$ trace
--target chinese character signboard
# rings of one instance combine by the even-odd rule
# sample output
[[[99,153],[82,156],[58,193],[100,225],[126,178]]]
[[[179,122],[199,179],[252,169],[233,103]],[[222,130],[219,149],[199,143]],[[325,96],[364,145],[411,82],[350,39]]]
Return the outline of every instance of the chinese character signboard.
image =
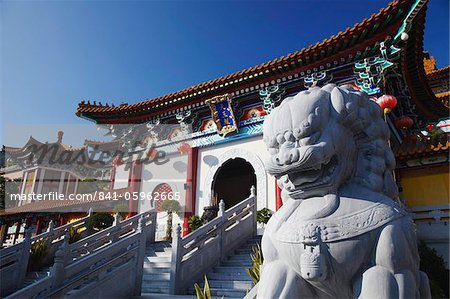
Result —
[[[205,102],[208,104],[211,110],[212,118],[216,124],[218,133],[225,136],[226,135],[233,132],[237,132],[238,128],[235,119],[232,108],[230,95],[226,94],[227,95],[218,96],[210,99]]]

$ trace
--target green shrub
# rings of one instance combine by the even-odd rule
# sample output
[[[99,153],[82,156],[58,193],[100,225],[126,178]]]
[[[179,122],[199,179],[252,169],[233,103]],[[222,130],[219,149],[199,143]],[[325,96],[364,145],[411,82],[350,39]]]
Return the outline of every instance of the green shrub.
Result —
[[[192,215],[194,216],[189,217],[188,222],[189,226],[192,231],[194,231],[200,227],[204,224],[204,220],[200,217],[196,215]]]
[[[263,263],[263,258],[261,249],[258,243],[257,245],[252,247],[252,255],[251,253],[252,264],[251,268],[249,268],[245,269],[247,273],[251,278],[253,282],[255,285],[259,282],[260,278],[260,270],[261,266]]]
[[[43,265],[44,259],[48,252],[49,247],[49,243],[47,239],[43,239],[39,240],[32,244],[30,248],[30,253],[29,260],[30,268],[33,270],[39,270]]]
[[[260,223],[267,224],[272,215],[269,209],[268,208],[264,208],[262,209],[257,211],[257,222]]]
[[[177,214],[180,212],[181,208],[180,204],[179,203],[177,200],[163,200],[161,203],[160,208],[164,211],[169,212],[169,211]]]
[[[114,218],[111,214],[104,212],[99,212],[101,213],[96,213],[91,216],[88,221],[86,225],[88,229],[92,229],[101,230],[109,227],[113,224]]]
[[[127,216],[129,212],[129,208],[126,204],[122,203],[117,205],[114,207],[114,212],[119,214],[122,219],[125,219]]]
[[[426,273],[430,281],[430,285],[432,298],[449,298],[449,271],[445,267],[445,262],[443,258],[437,253],[435,249],[428,247],[424,241],[420,241],[418,246],[420,258],[420,270]]]
[[[69,234],[69,244],[71,244],[76,242],[82,238],[81,234],[76,227],[71,227],[68,232]]]

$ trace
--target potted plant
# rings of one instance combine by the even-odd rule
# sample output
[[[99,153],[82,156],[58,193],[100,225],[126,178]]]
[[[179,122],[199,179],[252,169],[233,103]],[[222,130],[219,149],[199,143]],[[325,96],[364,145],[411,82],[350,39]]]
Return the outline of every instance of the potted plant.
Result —
[[[30,251],[29,262],[28,266],[30,271],[38,271],[42,269],[45,265],[45,260],[47,255],[49,251],[49,242],[48,240],[44,238],[35,242],[31,245]]]
[[[165,200],[161,202],[161,206],[160,206],[162,210],[167,212],[167,223],[165,240],[171,240],[172,238],[172,227],[173,213],[179,214],[178,213],[180,212],[181,208],[179,202],[175,200]]]
[[[92,215],[88,220],[86,225],[88,230],[96,230],[98,231],[109,227],[113,224],[114,218],[111,214],[104,212],[100,212]]]
[[[69,244],[75,243],[76,242],[82,239],[82,236],[78,229],[74,227],[70,227],[69,231],[68,229],[69,237]]]
[[[263,208],[263,209],[257,211],[257,215],[256,219],[258,224],[260,225],[257,230],[258,230],[258,235],[260,235],[264,232],[265,224],[267,224],[272,215],[271,211],[267,208]]]
[[[192,231],[194,231],[203,225],[205,222],[202,218],[196,215],[192,215],[194,216],[189,217],[188,222],[189,226]]]
[[[125,219],[129,213],[129,209],[128,205],[127,205],[123,203],[119,203],[121,204],[117,204],[114,208],[114,213],[119,214],[120,218],[121,219]]]
[[[210,206],[205,206],[204,209],[203,207],[204,211],[201,217],[201,218],[204,222],[208,222],[212,220],[216,217],[217,217],[219,209],[218,203],[218,198],[217,194],[211,198],[210,202]]]

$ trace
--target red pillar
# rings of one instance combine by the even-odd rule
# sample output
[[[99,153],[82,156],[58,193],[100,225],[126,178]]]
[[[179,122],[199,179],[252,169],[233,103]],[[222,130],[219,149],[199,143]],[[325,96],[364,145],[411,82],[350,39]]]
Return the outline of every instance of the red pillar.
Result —
[[[66,220],[64,216],[64,214],[60,214],[60,226],[65,225],[66,224]]]
[[[42,231],[42,227],[43,221],[42,219],[38,217],[36,223],[36,235],[40,234]]]
[[[277,181],[275,178],[275,207],[277,212],[280,208],[281,208],[283,204],[281,196],[281,188],[278,186]]]
[[[139,200],[134,200],[136,192],[139,196],[140,190],[141,178],[143,163],[140,161],[134,160],[136,161],[133,161],[130,167],[129,186],[129,191],[131,194],[129,204],[129,217],[136,215],[138,211]]]
[[[183,236],[187,235],[191,231],[189,227],[188,220],[195,212],[195,202],[196,190],[197,172],[198,152],[198,148],[190,148],[188,152],[187,171],[186,185],[185,206],[184,218],[183,227]]]
[[[114,188],[115,175],[116,171],[116,167],[114,166],[113,166],[111,171],[110,184],[110,189],[113,190]]]
[[[9,225],[7,224],[3,224],[2,226],[1,224],[0,233],[0,244],[3,244],[4,241],[6,241]]]
[[[13,243],[14,244],[15,244],[17,239],[19,235],[20,230],[22,223],[22,221],[18,221],[16,224],[16,229],[14,234]]]

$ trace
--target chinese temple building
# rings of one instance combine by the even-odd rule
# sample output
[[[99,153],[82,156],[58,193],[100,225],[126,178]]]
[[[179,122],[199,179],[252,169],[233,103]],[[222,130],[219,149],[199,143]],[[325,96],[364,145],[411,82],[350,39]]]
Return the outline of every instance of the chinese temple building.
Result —
[[[129,148],[128,156],[135,157],[147,151],[150,143],[155,150],[166,154],[167,161],[159,166],[155,163],[145,164],[134,162],[114,165],[112,172],[112,189],[129,188],[146,196],[150,193],[156,201],[156,194],[176,194],[183,208],[184,233],[189,232],[188,217],[192,215],[202,215],[205,207],[214,206],[216,198],[224,200],[228,208],[249,196],[250,186],[255,185],[258,209],[267,208],[275,212],[282,204],[280,191],[274,178],[266,173],[263,162],[267,155],[262,135],[262,124],[266,116],[282,101],[305,89],[330,83],[341,85],[350,84],[366,93],[375,100],[383,95],[393,95],[398,103],[385,117],[391,131],[391,145],[397,156],[396,178],[401,191],[401,199],[415,214],[420,237],[438,250],[448,262],[449,179],[448,174],[449,138],[448,134],[449,94],[448,67],[436,69],[434,58],[424,51],[423,44],[427,0],[401,0],[393,2],[370,17],[323,41],[260,65],[155,98],[132,104],[113,105],[87,101],[80,102],[75,114],[112,130],[120,125],[127,124],[141,128],[134,134],[131,129],[127,134],[139,137],[139,146]],[[146,201],[132,203],[137,211],[143,211],[151,205]],[[155,126],[163,125],[165,129],[156,130]],[[148,130],[142,130],[142,123]]]
[[[41,142],[31,137],[22,148],[5,147],[2,151],[5,160],[4,167],[0,168],[0,173],[6,180],[6,187],[5,210],[1,212],[1,228],[0,233],[1,243],[6,242],[14,243],[24,237],[25,227],[31,227],[34,233],[38,234],[45,230],[51,221],[56,225],[62,225],[86,212],[93,204],[72,200],[55,200],[51,198],[43,200],[30,196],[38,194],[52,196],[60,195],[66,197],[70,194],[85,193],[90,192],[90,182],[83,182],[87,179],[102,181],[106,178],[108,182],[111,175],[111,157],[107,158],[103,164],[98,160],[93,160],[96,151],[111,152],[117,148],[117,142],[101,143],[87,139],[82,147],[74,147],[63,144],[63,132],[59,130],[56,142]],[[8,198],[12,194],[20,197]],[[108,189],[110,183],[107,183],[105,188]]]
[[[419,260],[413,240],[411,220],[399,206],[404,206],[414,221],[418,238],[437,251],[449,266],[449,236],[450,192],[449,183],[450,109],[449,67],[437,68],[435,60],[423,47],[428,0],[397,0],[359,23],[323,41],[260,65],[158,97],[131,104],[117,105],[90,100],[78,103],[76,115],[95,124],[96,129],[105,130],[112,141],[86,141],[79,147],[65,146],[61,130],[55,142],[42,142],[32,137],[20,148],[4,147],[0,154],[0,176],[6,199],[0,212],[0,246],[3,254],[1,291],[3,297],[127,297],[170,298],[196,292],[198,279],[204,278],[205,292],[229,298],[271,297],[265,286],[288,286],[277,297],[313,294],[319,297],[369,296],[386,290],[384,298],[407,294],[428,297],[428,284],[436,283],[417,270]],[[273,248],[291,258],[275,261],[264,281],[264,271],[258,284],[251,276],[250,264],[265,228],[256,224],[262,213],[279,211],[286,197],[278,185],[287,172],[291,184],[301,182],[292,197],[305,202],[288,202],[270,224],[279,225],[274,239],[290,245]],[[353,175],[378,169],[376,152],[392,156],[388,146],[392,148],[397,163],[394,171],[391,156],[382,177],[369,176],[361,179],[368,185],[396,181],[399,192],[373,191],[363,188],[352,191],[330,187],[329,182],[343,176],[333,170],[340,166]],[[368,99],[360,93],[351,100],[331,98],[330,109],[343,118],[327,120],[319,106],[311,106],[303,95],[322,87],[344,86],[362,91],[381,108],[366,109]],[[312,186],[331,189],[334,207],[325,214],[315,213],[315,205],[324,210],[315,190],[305,198],[297,195]],[[298,107],[304,102],[307,113],[298,123],[296,113],[279,113],[289,102],[275,110],[282,102],[293,100]],[[338,154],[325,154],[317,164],[309,149],[320,143],[330,145]],[[32,260],[32,245],[39,249],[40,243],[49,248],[45,258]],[[271,156],[279,171],[278,181],[265,170]],[[262,128],[268,116],[270,126],[283,128],[268,138]],[[303,150],[305,159],[293,160],[291,145]],[[34,196],[60,194],[64,200],[37,200]],[[276,218],[294,205],[300,213],[292,212],[278,224]],[[340,241],[345,250],[332,252],[331,247]],[[366,143],[382,127],[383,137]],[[326,134],[344,123],[340,134]],[[271,242],[273,229],[266,229],[267,244]],[[398,258],[406,260],[407,268],[397,267]],[[300,267],[277,271],[294,262]],[[338,180],[345,187],[357,187],[342,179]],[[193,215],[210,222],[201,226]],[[367,164],[352,163],[348,157],[360,161],[364,159]],[[325,128],[314,129],[319,118]],[[392,134],[387,142],[386,127],[384,121]],[[267,142],[280,145],[268,150]],[[330,254],[321,255],[325,245]],[[299,289],[311,286],[305,294]],[[329,100],[321,96],[313,100]],[[5,189],[3,177],[9,183]],[[206,291],[209,278],[211,289]]]

